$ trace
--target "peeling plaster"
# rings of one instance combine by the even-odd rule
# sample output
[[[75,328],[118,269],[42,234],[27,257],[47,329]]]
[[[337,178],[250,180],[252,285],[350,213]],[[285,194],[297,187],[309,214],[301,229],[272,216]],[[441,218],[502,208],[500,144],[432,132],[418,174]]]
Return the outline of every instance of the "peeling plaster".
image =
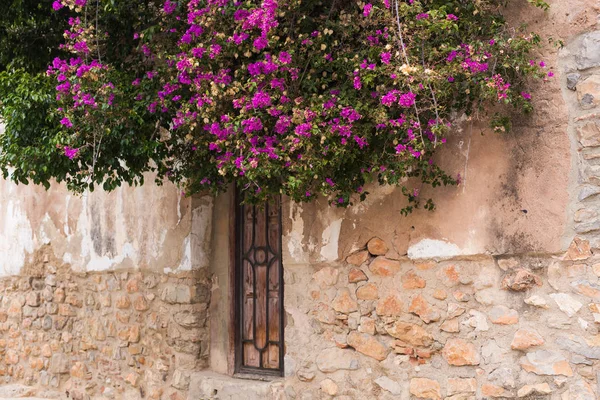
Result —
[[[342,222],[342,218],[340,218],[330,223],[330,225],[325,228],[322,234],[322,238],[323,244],[320,253],[323,261],[334,261],[338,259],[338,252],[339,240]]]
[[[191,244],[190,235],[184,239],[182,252],[183,256],[182,256],[180,264],[177,269],[177,271],[188,271],[192,270],[192,257]]]
[[[25,261],[27,254],[31,254],[34,250],[34,245],[33,234],[29,220],[20,207],[20,206],[10,199],[4,209],[5,211],[0,221],[4,221],[0,234],[0,276],[8,276],[18,274]]]
[[[462,255],[463,251],[455,244],[440,240],[424,239],[408,248],[408,257],[411,259],[438,258],[447,258]]]
[[[190,264],[192,269],[204,268],[208,268],[210,264],[212,245],[211,241],[213,225],[213,216],[214,200],[212,196],[205,196],[200,199],[200,204],[192,210],[192,222],[190,246],[190,250],[193,255],[190,259]]]
[[[308,262],[308,258],[304,251],[303,243],[304,241],[304,221],[302,217],[302,206],[293,202],[290,202],[290,212],[291,228],[285,238],[287,242],[289,255],[294,263],[303,263]]]

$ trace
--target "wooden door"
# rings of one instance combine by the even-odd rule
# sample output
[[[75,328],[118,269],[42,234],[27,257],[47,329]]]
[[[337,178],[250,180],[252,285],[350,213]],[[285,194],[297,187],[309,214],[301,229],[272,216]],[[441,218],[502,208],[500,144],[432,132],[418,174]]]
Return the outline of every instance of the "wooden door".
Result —
[[[276,199],[263,206],[238,205],[236,215],[236,264],[235,268],[236,282],[236,323],[237,327],[235,367],[236,373],[245,373],[275,375],[282,375],[284,347],[283,332],[283,273],[281,244],[281,199]],[[240,204],[238,195],[236,201]]]

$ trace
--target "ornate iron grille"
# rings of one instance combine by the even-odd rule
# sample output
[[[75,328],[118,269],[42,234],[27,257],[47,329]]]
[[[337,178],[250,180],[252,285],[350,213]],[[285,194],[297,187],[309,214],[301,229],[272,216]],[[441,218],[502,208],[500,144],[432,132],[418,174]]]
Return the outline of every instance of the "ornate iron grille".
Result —
[[[281,241],[281,202],[279,198],[261,207],[241,204],[239,194],[236,199],[238,206],[236,217],[236,304],[237,333],[236,340],[236,372],[275,375],[279,376],[283,374],[284,339],[283,288],[283,275]]]

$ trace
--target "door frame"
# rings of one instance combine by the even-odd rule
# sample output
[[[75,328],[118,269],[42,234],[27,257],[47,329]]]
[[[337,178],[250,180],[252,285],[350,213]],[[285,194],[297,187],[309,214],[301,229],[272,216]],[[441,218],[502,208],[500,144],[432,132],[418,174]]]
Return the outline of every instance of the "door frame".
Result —
[[[229,258],[229,277],[230,281],[229,294],[230,315],[229,320],[229,344],[228,371],[230,375],[235,376],[249,377],[259,379],[265,379],[284,376],[285,334],[284,282],[283,259],[283,242],[282,238],[283,228],[283,211],[282,198],[279,203],[279,230],[280,236],[279,251],[280,279],[278,293],[280,304],[280,310],[279,335],[280,339],[279,358],[279,370],[244,368],[241,364],[241,310],[242,300],[240,294],[241,276],[238,269],[242,261],[241,254],[238,254],[238,246],[243,224],[237,222],[242,216],[243,207],[241,203],[241,196],[238,188],[233,188],[231,198],[229,221],[229,247],[230,251]]]

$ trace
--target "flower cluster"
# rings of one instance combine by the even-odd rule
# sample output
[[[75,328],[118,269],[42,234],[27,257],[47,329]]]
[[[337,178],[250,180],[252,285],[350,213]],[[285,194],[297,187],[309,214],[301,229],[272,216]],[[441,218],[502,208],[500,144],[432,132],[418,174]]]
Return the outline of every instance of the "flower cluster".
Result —
[[[235,0],[165,0],[153,21],[136,21],[137,52],[128,56],[135,61],[118,65],[101,62],[102,44],[93,19],[72,16],[64,47],[73,57],[55,60],[47,72],[56,78],[57,109],[70,140],[62,149],[71,160],[84,155],[87,150],[100,157],[102,136],[128,120],[127,110],[134,109],[157,126],[156,142],[166,149],[156,161],[167,178],[184,185],[186,193],[224,190],[233,181],[244,190],[248,201],[261,201],[272,195],[285,194],[300,202],[321,194],[329,196],[333,203],[344,206],[367,196],[363,186],[374,179],[383,184],[407,185],[414,176],[431,185],[457,183],[431,160],[435,149],[446,141],[454,122],[451,116],[485,106],[482,100],[527,111],[531,108],[531,96],[523,90],[528,76],[543,77],[543,63],[529,63],[528,53],[540,40],[534,35],[509,34],[487,1],[467,5],[457,0],[450,0],[452,7],[435,7],[424,1],[382,0],[360,5],[353,2],[282,0],[239,1]],[[52,8],[59,10],[66,6],[77,13],[85,13],[86,0],[56,0]],[[419,190],[404,190],[409,200],[417,202]]]

